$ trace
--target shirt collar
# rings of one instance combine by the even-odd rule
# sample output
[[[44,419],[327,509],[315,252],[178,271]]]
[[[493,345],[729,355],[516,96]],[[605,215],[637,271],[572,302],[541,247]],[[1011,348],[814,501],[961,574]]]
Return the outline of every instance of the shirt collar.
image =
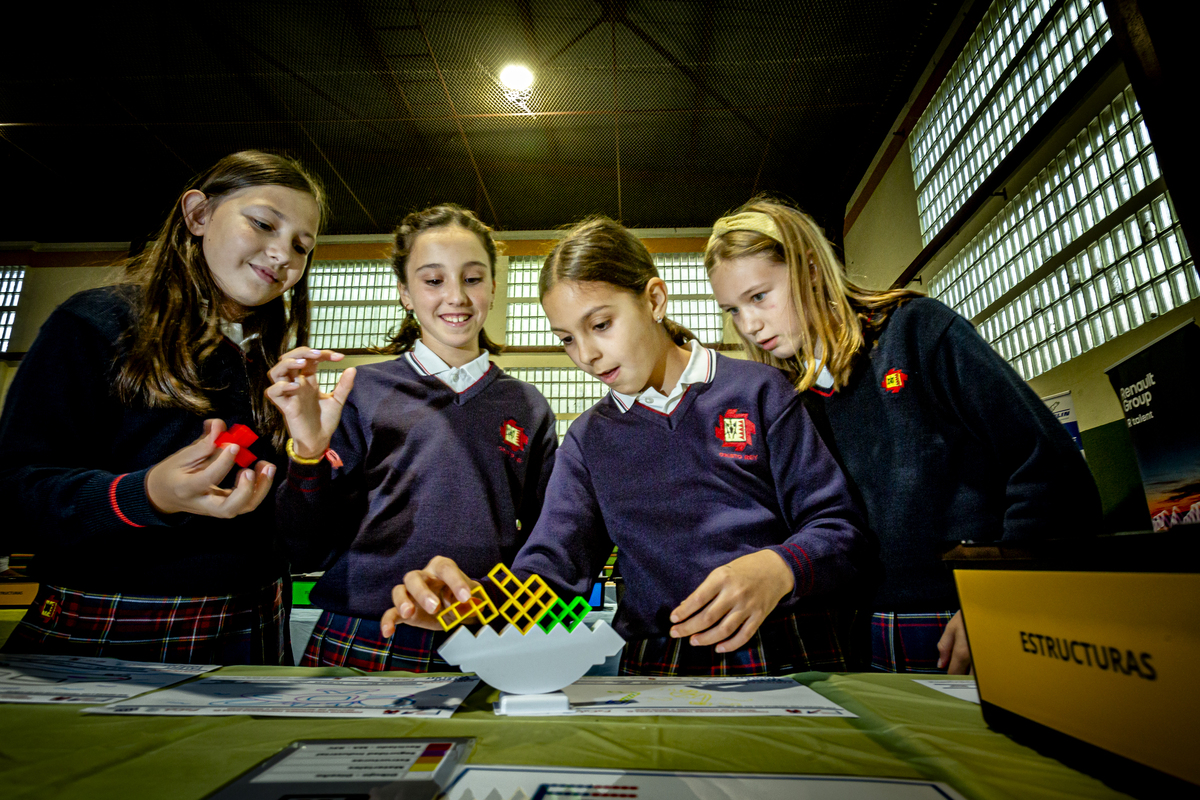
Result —
[[[457,393],[463,392],[486,374],[490,368],[489,354],[485,351],[477,358],[458,368],[449,366],[419,339],[405,356],[412,367],[420,374],[434,376]]]
[[[692,350],[688,363],[682,373],[678,382],[667,396],[650,387],[636,395],[623,394],[614,390],[609,391],[622,413],[628,411],[636,401],[648,407],[668,414],[688,386],[695,383],[706,383],[712,381],[715,374],[716,360],[716,352],[703,347],[697,339],[690,342]]]

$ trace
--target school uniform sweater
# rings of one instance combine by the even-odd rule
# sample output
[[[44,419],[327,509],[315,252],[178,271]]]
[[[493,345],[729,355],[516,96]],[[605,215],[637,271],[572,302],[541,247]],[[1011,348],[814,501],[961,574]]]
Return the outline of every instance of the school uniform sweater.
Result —
[[[610,394],[574,421],[558,453],[541,518],[513,567],[519,577],[537,573],[565,598],[586,594],[615,543],[626,590],[613,627],[627,639],[667,636],[670,613],[716,568],[764,548],[774,550],[794,573],[795,590],[779,604],[773,615],[839,602],[854,583],[867,552],[859,528],[859,517],[841,473],[814,428],[793,387],[778,370],[709,352],[715,372],[710,381],[690,384],[671,414],[662,414],[637,403],[624,413]]]
[[[206,417],[255,427],[249,399],[246,354],[226,338],[201,368],[214,410],[204,416],[176,408],[149,408],[121,403],[113,389],[117,369],[127,353],[124,335],[133,325],[135,287],[105,287],[75,294],[50,315],[16,373],[0,421],[0,504],[8,511],[0,551],[35,553],[31,571],[42,583],[93,592],[159,596],[198,596],[236,594],[257,590],[287,573],[274,537],[273,504],[268,500],[252,512],[228,520],[183,513],[164,517],[155,512],[145,493],[145,477],[151,467],[201,437]],[[283,460],[263,438],[252,449],[281,465]]]
[[[327,459],[313,466],[291,462],[277,498],[280,529],[297,570],[325,569],[310,597],[314,605],[340,614],[378,620],[391,605],[391,590],[409,570],[422,569],[434,555],[452,556],[470,575],[483,575],[499,562],[510,563],[538,519],[557,444],[554,414],[535,387],[506,375],[495,364],[473,385],[458,394],[435,376],[417,371],[407,357],[360,367],[331,445],[344,464],[332,469]]]
[[[834,392],[809,391],[808,398],[820,426],[822,413],[828,419],[827,439],[862,500],[868,523],[878,537],[885,575],[874,605],[880,611],[944,611],[958,608],[952,575],[941,563],[942,553],[959,541],[1014,542],[1095,534],[1100,522],[1100,499],[1089,469],[1068,433],[1018,374],[979,336],[969,322],[935,299],[910,299],[893,312],[864,357],[859,359],[848,385]]]

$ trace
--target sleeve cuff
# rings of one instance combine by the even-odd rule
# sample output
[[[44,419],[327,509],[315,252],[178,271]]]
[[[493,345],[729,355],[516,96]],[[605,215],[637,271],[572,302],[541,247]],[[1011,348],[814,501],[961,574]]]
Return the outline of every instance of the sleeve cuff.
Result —
[[[793,543],[784,543],[779,545],[773,545],[766,548],[776,553],[792,571],[794,579],[794,588],[788,600],[795,600],[808,595],[813,592],[815,578],[811,559],[803,547]]]
[[[146,492],[145,483],[149,468],[138,471],[114,476],[107,488],[107,497],[109,509],[120,522],[129,527],[167,526],[172,527],[182,524],[192,515],[184,513],[169,515],[159,514],[152,505]]]

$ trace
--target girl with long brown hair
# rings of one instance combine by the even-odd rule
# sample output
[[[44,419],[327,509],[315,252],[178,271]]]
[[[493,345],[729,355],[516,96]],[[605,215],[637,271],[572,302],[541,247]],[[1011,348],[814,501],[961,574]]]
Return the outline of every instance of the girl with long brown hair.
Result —
[[[541,270],[538,292],[551,327],[575,365],[610,386],[610,394],[573,422],[557,457],[541,519],[511,567],[518,576],[539,575],[564,599],[586,595],[615,543],[626,590],[612,626],[627,640],[620,668],[623,674],[676,675],[765,675],[811,670],[846,670],[854,658],[849,638],[858,604],[857,577],[863,554],[855,509],[842,477],[787,380],[775,370],[718,355],[666,316],[668,293],[645,246],[630,230],[601,217],[577,225],[552,251]],[[441,557],[406,575],[384,620],[384,632],[438,624],[434,617],[445,597],[461,599],[486,570]]]
[[[409,628],[396,637],[381,637],[379,619],[390,604],[390,592],[397,576],[423,565],[435,553],[450,552],[474,570],[488,570],[498,561],[511,560],[538,519],[557,444],[553,412],[535,387],[506,375],[488,357],[500,351],[483,329],[495,292],[496,247],[489,228],[468,210],[447,203],[409,214],[396,231],[392,262],[406,316],[387,351],[397,358],[346,370],[332,394],[321,393],[316,382],[317,363],[333,354],[304,358],[292,353],[272,369],[271,400],[281,408],[290,432],[288,476],[277,497],[281,528],[296,568],[325,570],[310,597],[323,610],[300,663],[309,666],[348,666],[371,671],[401,669],[419,672],[451,669],[435,654],[445,635]]]
[[[2,550],[35,553],[31,571],[42,584],[38,596],[5,646],[5,650],[189,663],[281,663],[287,650],[282,578],[287,569],[275,543],[272,504],[261,504],[271,488],[285,435],[281,417],[264,399],[268,369],[292,343],[305,344],[308,324],[305,273],[326,211],[320,184],[291,158],[249,150],[228,156],[193,180],[174,205],[156,239],[128,263],[118,284],[77,293],[52,313],[20,366],[0,422],[0,499],[11,514]],[[259,437],[248,454],[216,440],[235,423],[247,426]],[[254,467],[234,469],[236,460]]]
[[[905,289],[871,290],[849,280],[826,238],[811,218],[789,205],[760,196],[715,223],[706,252],[705,264],[719,305],[729,313],[751,359],[779,368],[805,396],[828,442],[860,496],[870,526],[879,542],[885,576],[875,599],[872,627],[872,667],[879,670],[964,673],[970,668],[970,656],[951,574],[941,563],[941,554],[958,541],[1011,542],[1092,531],[1099,522],[1099,499],[1092,477],[1071,439],[1025,382],[977,335],[970,323],[939,302]]]

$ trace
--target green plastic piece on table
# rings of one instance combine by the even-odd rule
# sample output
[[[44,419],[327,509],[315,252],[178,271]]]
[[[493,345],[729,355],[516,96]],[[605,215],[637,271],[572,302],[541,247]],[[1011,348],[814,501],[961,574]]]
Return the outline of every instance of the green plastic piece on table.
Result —
[[[292,585],[292,602],[293,606],[307,606],[311,605],[309,598],[310,593],[315,585],[315,581],[295,581]]]
[[[559,597],[553,606],[537,621],[545,632],[549,633],[555,625],[560,624],[572,633],[592,609],[590,605],[582,596],[578,596],[568,605]]]

